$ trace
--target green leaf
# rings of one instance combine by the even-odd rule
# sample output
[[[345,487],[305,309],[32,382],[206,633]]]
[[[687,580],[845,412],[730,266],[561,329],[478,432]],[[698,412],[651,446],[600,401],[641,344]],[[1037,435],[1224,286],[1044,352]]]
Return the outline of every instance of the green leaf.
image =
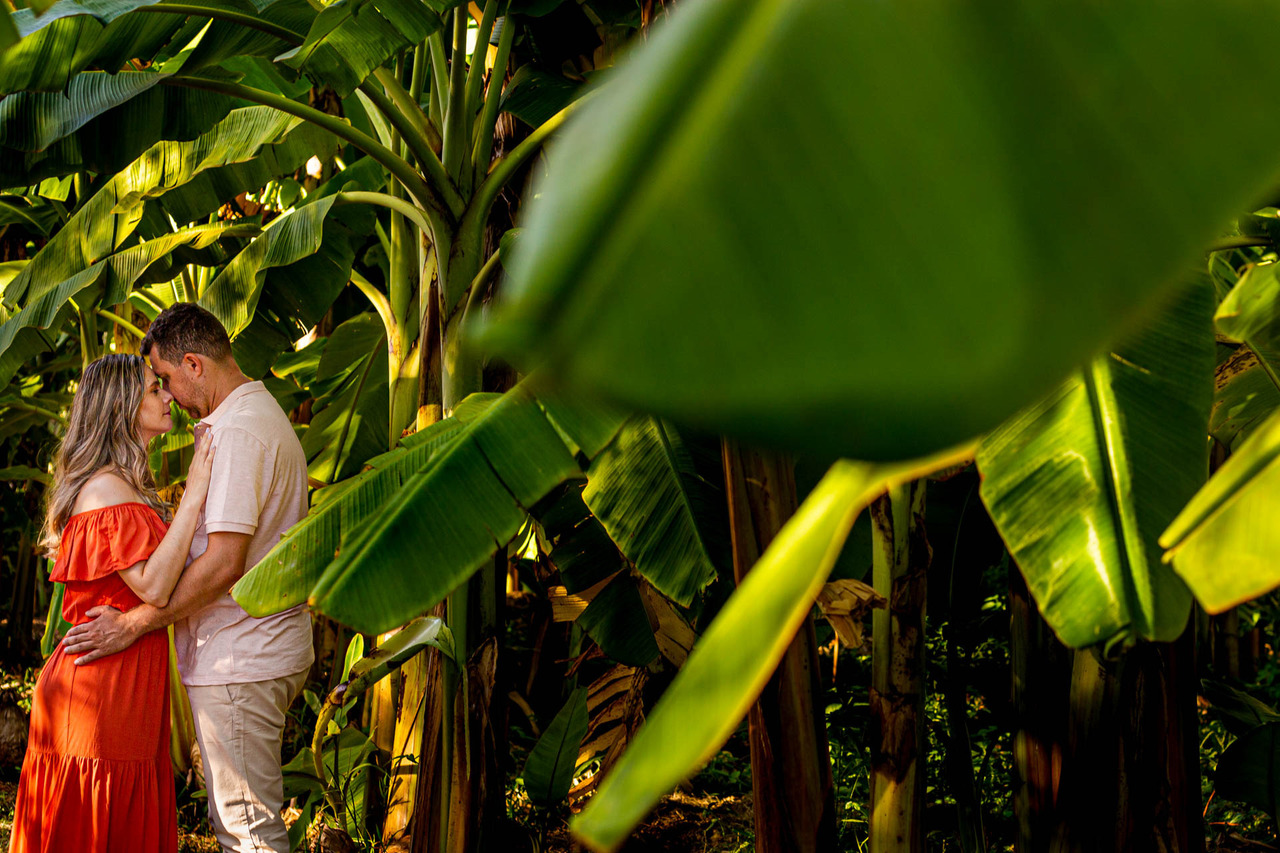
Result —
[[[1215,324],[1219,332],[1230,340],[1273,349],[1280,348],[1280,281],[1277,277],[1277,264],[1266,264],[1252,267],[1244,273],[1220,305],[1215,316]]]
[[[1280,354],[1261,349],[1261,356],[1243,345],[1218,366],[1215,382],[1216,386],[1214,405],[1211,414],[1209,431],[1212,436],[1225,447],[1234,448],[1247,437],[1280,406],[1280,387],[1276,366],[1280,366]]]
[[[15,225],[28,231],[34,236],[48,237],[61,222],[58,212],[52,205],[39,198],[30,198],[22,196],[9,195],[0,197],[0,227]],[[16,274],[16,270],[13,276],[0,276],[0,280],[5,286]]]
[[[1280,162],[1272,141],[1280,118],[1257,108],[1254,81],[1264,76],[1280,8],[1135,0],[1110,4],[835,3],[818,0],[707,0],[682,9],[635,49],[565,127],[522,222],[525,232],[487,342],[524,368],[543,363],[567,387],[637,410],[778,446],[868,458],[904,458],[985,432],[1045,393],[1152,307],[1227,220],[1250,204]]]
[[[576,835],[596,850],[615,850],[659,799],[712,757],[741,721],[776,667],[803,619],[807,616],[856,516],[884,487],[887,469],[851,462],[839,462],[831,470],[775,538],[705,632],[624,755],[605,778],[594,797],[571,825]]]
[[[220,272],[201,295],[200,303],[219,319],[233,339],[248,326],[253,318],[268,269],[288,266],[320,252],[324,241],[324,224],[335,202],[332,197],[293,210],[274,219],[261,235]]]
[[[342,97],[348,96],[377,68],[402,49],[422,41],[442,27],[440,12],[458,3],[431,2],[425,3],[420,0],[345,0],[324,7],[314,20],[303,44],[278,56],[276,60],[296,69],[300,69],[319,82],[332,88]]]
[[[597,644],[609,658],[629,666],[645,667],[653,663],[660,653],[648,615],[635,580],[628,572],[621,572],[602,589],[575,621]]]
[[[1246,803],[1273,816],[1280,815],[1280,722],[1271,722],[1261,725],[1234,741],[1221,755],[1214,776],[1215,789],[1221,798]]]
[[[52,484],[52,477],[47,471],[27,466],[18,466],[0,468],[0,481],[34,481],[39,482],[47,486]]]
[[[503,92],[500,109],[513,115],[534,128],[538,127],[574,100],[580,92],[581,84],[559,75],[540,70],[531,65],[525,65],[518,69],[507,84]]]
[[[17,43],[20,39],[20,35],[12,19],[11,13],[7,10],[0,10],[0,54]]]
[[[1201,693],[1210,704],[1211,712],[1222,721],[1224,725],[1230,732],[1238,737],[1242,736],[1259,725],[1272,722],[1280,722],[1280,714],[1273,708],[1245,692],[1219,680],[1205,678],[1201,683]]]
[[[1134,637],[1172,642],[1183,630],[1190,610],[1190,596],[1178,577],[1163,564],[1158,536],[1207,477],[1208,456],[1205,436],[1211,402],[1214,353],[1210,321],[1214,295],[1203,279],[1112,353],[1094,359],[1043,400],[1009,420],[983,442],[976,459],[983,478],[980,495],[1022,572],[1043,616],[1064,643],[1073,647],[1130,642]]]
[[[7,382],[24,362],[36,354],[51,348],[44,331],[59,329],[74,310],[72,300],[83,308],[99,303],[113,305],[125,301],[135,283],[155,264],[167,262],[171,253],[180,245],[204,246],[226,236],[256,233],[256,226],[219,223],[190,228],[116,252],[60,282],[55,282],[0,326],[0,382]],[[10,285],[10,289],[44,257],[53,239]],[[59,235],[73,227],[69,225]]]
[[[539,739],[527,758],[522,774],[525,787],[531,802],[544,807],[550,807],[563,801],[571,787],[579,749],[588,729],[587,688],[579,687],[572,692],[569,698]]]
[[[308,598],[312,608],[369,634],[388,630],[438,603],[515,535],[531,507],[561,482],[581,474],[572,456],[527,389],[518,385],[465,425],[459,437],[435,456],[427,467],[406,481],[396,495],[346,536],[337,555]]]
[[[272,180],[294,172],[314,156],[326,161],[337,151],[337,140],[332,134],[309,123],[300,122],[277,139],[259,149],[255,156],[202,171],[185,184],[166,192],[161,202],[165,210],[180,224],[204,219],[243,192],[258,190]]]
[[[318,490],[311,513],[291,529],[286,537],[236,583],[232,590],[234,599],[252,615],[263,616],[279,612],[305,602],[324,570],[334,559],[344,538],[363,521],[378,512],[401,488],[404,482],[427,463],[434,454],[458,438],[463,424],[449,418],[403,440],[401,447],[367,461],[369,469],[343,482]]]
[[[1187,504],[1160,537],[1160,544],[1168,550],[1165,556],[1207,612],[1218,613],[1256,597],[1280,585],[1280,412],[1275,412],[1252,433]]]
[[[46,625],[41,641],[41,655],[46,658],[53,653],[62,637],[72,626],[63,618],[62,608],[65,591],[64,583],[54,582],[46,619]]]
[[[690,607],[699,591],[717,577],[716,565],[708,538],[715,523],[722,520],[725,504],[724,490],[700,477],[687,445],[677,429],[657,418],[637,417],[628,422],[611,445],[592,462],[583,499],[621,551],[656,588],[683,606]]]
[[[134,9],[155,4],[156,0],[62,0],[41,15],[35,15],[30,8],[12,13],[11,19],[22,39],[5,52],[0,68],[0,95],[23,91],[57,92],[65,88],[73,76],[91,65],[110,71],[119,71],[127,60],[138,57],[151,57],[173,37],[183,25],[182,15],[128,15]]]
[[[349,675],[353,664],[362,658],[364,654],[364,636],[358,633],[354,635],[349,643],[344,659],[344,664],[341,677],[338,681],[343,682],[348,681]]]
[[[235,110],[207,133],[190,142],[165,141],[156,144],[124,170],[112,177],[73,215],[67,225],[55,234],[5,291],[4,304],[10,308],[22,300],[43,295],[50,288],[76,274],[118,249],[137,227],[142,214],[142,203],[192,179],[204,170],[252,158],[264,144],[275,141],[300,121],[263,106]]]
[[[327,482],[356,473],[368,458],[387,449],[388,361],[384,326],[375,314],[365,313],[346,321],[334,331],[321,359],[312,393],[317,398],[311,422],[302,440],[310,477]]]
[[[449,658],[453,658],[451,633],[439,617],[427,616],[412,620],[401,629],[381,643],[373,652],[353,663],[349,668],[350,683],[347,691],[347,695],[358,695],[406,663],[421,651],[429,647],[437,648]]]
[[[44,178],[86,171],[109,174],[121,170],[159,140],[191,140],[206,132],[232,110],[233,99],[221,94],[158,86],[168,75],[151,72],[121,72],[114,74],[93,71],[75,75],[65,93],[24,92],[12,95],[0,102],[0,151],[4,164],[0,169],[0,185],[28,184]]]

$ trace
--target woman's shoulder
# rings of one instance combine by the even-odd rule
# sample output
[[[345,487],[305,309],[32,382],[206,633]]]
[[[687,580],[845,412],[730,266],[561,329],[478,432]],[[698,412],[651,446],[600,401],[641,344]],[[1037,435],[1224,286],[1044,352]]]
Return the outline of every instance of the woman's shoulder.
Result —
[[[102,469],[90,477],[81,488],[72,511],[73,515],[115,505],[135,503],[141,501],[141,497],[127,481],[116,472],[109,469]]]

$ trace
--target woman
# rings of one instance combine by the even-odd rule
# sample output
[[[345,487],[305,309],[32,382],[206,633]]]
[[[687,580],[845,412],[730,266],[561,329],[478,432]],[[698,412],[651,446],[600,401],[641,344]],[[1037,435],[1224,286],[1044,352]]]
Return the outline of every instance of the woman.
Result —
[[[78,668],[60,645],[42,670],[33,694],[30,733],[15,806],[10,853],[173,853],[177,848],[175,793],[169,754],[168,640],[164,631],[153,632],[123,652]],[[181,504],[169,525],[167,510],[157,495],[147,456],[147,443],[173,427],[168,394],[140,356],[115,354],[102,357],[86,367],[72,405],[68,429],[55,463],[54,482],[47,508],[43,545],[57,558],[50,579],[64,583],[63,617],[74,624],[86,620],[89,609],[104,605],[126,610],[145,602],[164,607],[183,569],[207,491],[213,451],[209,441],[196,449]]]

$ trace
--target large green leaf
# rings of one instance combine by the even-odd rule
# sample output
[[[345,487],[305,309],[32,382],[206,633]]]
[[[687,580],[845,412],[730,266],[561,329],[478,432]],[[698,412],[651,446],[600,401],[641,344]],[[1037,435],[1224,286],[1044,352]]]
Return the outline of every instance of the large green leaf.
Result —
[[[265,231],[221,271],[200,296],[201,305],[217,316],[233,339],[248,326],[252,319],[269,270],[294,264],[321,251],[324,243],[326,219],[334,207],[335,198],[331,197],[296,209],[275,219]],[[346,283],[347,275],[341,274],[342,284]]]
[[[1116,351],[1094,359],[1043,400],[1009,420],[985,440],[976,457],[982,477],[981,496],[1023,574],[1043,616],[1066,645],[1078,647],[1143,638],[1172,642],[1183,630],[1190,610],[1190,597],[1184,585],[1163,562],[1158,536],[1206,478],[1208,462],[1206,432],[1213,391],[1212,291],[1207,281],[1200,281]]]
[[[402,49],[422,41],[442,27],[441,12],[458,3],[439,0],[347,0],[326,7],[316,16],[302,45],[277,57],[278,61],[305,72],[319,82],[332,88],[342,97],[349,95],[377,68]]]
[[[368,461],[369,469],[340,483],[316,491],[313,510],[277,545],[233,587],[232,593],[236,601],[253,616],[265,616],[303,603],[352,531],[382,508],[418,470],[427,465],[433,455],[459,438],[463,425],[454,418],[438,423],[403,440],[401,447]]]
[[[696,469],[690,447],[676,428],[658,418],[636,417],[627,423],[611,445],[592,462],[583,499],[621,551],[652,584],[669,597],[686,607],[692,604],[698,592],[717,577],[716,556],[723,557],[723,549],[712,544],[718,527],[724,528],[725,497],[718,483],[708,482]]]
[[[1190,501],[1160,537],[1160,544],[1169,550],[1165,555],[1207,611],[1215,614],[1256,597],[1280,585],[1280,412],[1275,412],[1251,434]]]
[[[660,798],[712,757],[741,721],[777,665],[803,619],[808,614],[856,516],[883,489],[887,470],[863,464],[838,462],[776,537],[709,627],[622,758],[607,775],[592,800],[571,827],[594,850],[615,850]]]
[[[167,75],[149,72],[122,72],[115,74],[93,71],[75,75],[65,93],[26,92],[8,96],[0,104],[0,186],[30,184],[45,178],[81,171],[111,173],[122,169],[158,140],[191,140],[204,133],[231,111],[233,99],[221,94],[157,86]]]
[[[51,348],[45,331],[59,328],[72,313],[76,305],[88,307],[98,303],[113,305],[125,301],[134,284],[154,265],[167,262],[171,253],[180,245],[206,245],[223,237],[250,234],[256,232],[256,226],[231,223],[219,223],[187,229],[119,251],[51,286],[0,325],[0,381],[7,382],[24,362],[35,354]]]
[[[0,94],[24,91],[56,92],[64,89],[75,74],[92,65],[110,72],[118,71],[131,58],[149,59],[179,31],[183,23],[183,16],[161,14],[129,15],[134,9],[155,4],[157,0],[64,0],[38,16],[30,9],[17,10],[11,17],[22,39],[6,51],[0,66]]]
[[[522,775],[525,787],[531,801],[538,805],[546,807],[558,804],[566,797],[570,789],[580,746],[588,728],[587,688],[579,687],[572,692],[564,705],[539,739],[527,758]]]
[[[1258,100],[1254,81],[1265,73],[1280,9],[1232,0],[1212,5],[1158,0],[1071,4],[1041,0],[998,6],[976,2],[836,3],[824,0],[708,0],[679,8],[566,125],[528,211],[505,302],[489,331],[491,344],[526,366],[544,362],[566,384],[623,405],[776,445],[869,458],[902,458],[982,433],[1041,396],[1151,307],[1222,225],[1270,184],[1280,159],[1272,143],[1280,118]]]
[[[254,156],[203,170],[183,185],[166,192],[162,201],[165,211],[181,224],[203,219],[243,192],[258,190],[272,180],[295,172],[313,156],[327,161],[337,150],[337,140],[332,134],[310,123],[300,122],[271,143],[263,145]],[[339,175],[352,171],[354,164]]]
[[[313,393],[317,397],[311,422],[302,438],[302,445],[307,457],[309,476],[327,483],[355,473],[368,458],[387,450],[388,379],[386,337],[381,321],[374,313],[364,313],[342,323],[332,334],[320,361]],[[330,390],[322,396],[316,387],[330,384]]]
[[[188,182],[204,170],[253,158],[263,145],[277,140],[300,121],[264,106],[235,110],[207,133],[190,142],[164,141],[156,144],[125,169],[113,176],[73,215],[67,225],[55,234],[4,292],[4,304],[9,307],[42,294],[118,249],[136,228],[142,214],[142,202]]]
[[[527,389],[517,385],[465,426],[461,436],[437,454],[426,468],[405,482],[395,496],[345,538],[336,558],[311,593],[309,601],[315,609],[367,633],[383,632],[430,608],[460,584],[515,535],[533,505],[560,483],[582,474],[572,455]]]

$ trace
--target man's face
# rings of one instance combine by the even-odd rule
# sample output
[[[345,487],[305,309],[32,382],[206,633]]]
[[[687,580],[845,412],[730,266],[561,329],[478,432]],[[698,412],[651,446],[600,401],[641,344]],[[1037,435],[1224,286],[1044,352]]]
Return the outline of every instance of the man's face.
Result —
[[[171,395],[175,402],[194,418],[202,418],[210,413],[206,408],[203,390],[203,366],[195,355],[186,353],[178,363],[166,361],[154,348],[149,356],[152,369],[166,391]]]

